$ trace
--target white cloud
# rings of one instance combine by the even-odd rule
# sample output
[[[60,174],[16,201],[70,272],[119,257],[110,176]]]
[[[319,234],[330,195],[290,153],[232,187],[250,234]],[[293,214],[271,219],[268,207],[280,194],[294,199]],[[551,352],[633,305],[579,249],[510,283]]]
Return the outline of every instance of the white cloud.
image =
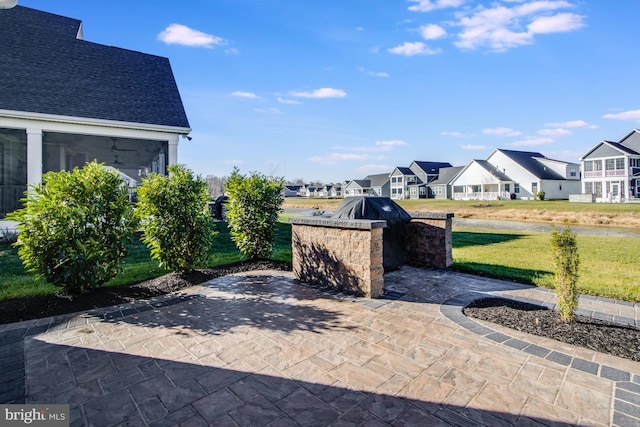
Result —
[[[256,112],[266,114],[283,114],[281,113],[283,112],[276,108],[271,107],[269,108],[254,108],[253,110]]]
[[[561,122],[555,123],[551,123],[545,124],[546,127],[559,128],[578,128],[597,129],[598,127],[590,124],[582,120],[575,120],[571,121]]]
[[[388,140],[386,141],[378,141],[372,146],[355,146],[351,147],[341,146],[337,146],[331,147],[336,150],[356,152],[386,152],[391,151],[397,147],[409,145],[405,141],[399,140]]]
[[[322,88],[312,91],[294,91],[290,92],[291,96],[303,98],[341,98],[346,96],[346,92],[340,89],[328,88]]]
[[[388,149],[393,149],[391,148],[401,146],[405,146],[408,144],[404,141],[400,140],[389,140],[385,141],[378,141],[374,144],[379,147],[384,147],[384,152]]]
[[[408,10],[412,11],[421,12],[429,12],[438,9],[451,8],[455,8],[460,6],[465,3],[465,0],[408,0],[419,4],[408,7]]]
[[[491,128],[483,129],[482,132],[485,135],[502,136],[511,137],[520,136],[522,133],[509,128],[501,127],[499,128]]]
[[[425,40],[433,40],[445,37],[447,34],[446,30],[442,27],[438,25],[434,24],[429,24],[420,27],[420,33]]]
[[[389,77],[389,74],[385,72],[376,72],[368,70],[362,67],[359,67],[358,70],[364,74],[368,76],[377,77]]]
[[[388,49],[389,53],[408,56],[421,55],[421,54],[432,55],[440,53],[439,49],[434,50],[429,48],[422,42],[405,42],[401,45],[397,46],[393,48]]]
[[[526,137],[525,139],[513,142],[510,145],[515,147],[534,146],[549,144],[554,142],[554,140],[550,138],[534,137]]]
[[[440,135],[445,136],[456,138],[471,138],[476,136],[473,134],[466,134],[456,131],[444,131],[440,133],[442,134]]]
[[[235,55],[239,54],[239,53],[238,49],[234,48],[230,48],[223,51],[227,54],[230,54]]]
[[[225,40],[219,37],[201,32],[190,28],[184,25],[175,23],[170,25],[158,35],[158,39],[168,44],[175,44],[194,47],[204,47],[211,48],[214,46],[225,44]]]
[[[297,105],[301,104],[301,102],[293,99],[286,99],[279,97],[278,96],[277,101],[280,103],[292,105]]]
[[[606,114],[601,117],[607,119],[624,120],[631,120],[640,121],[640,110],[630,110],[632,111],[627,111],[619,113],[611,114]]]
[[[358,26],[360,27],[356,27],[356,31],[364,31],[365,29],[364,27]]]
[[[483,145],[472,145],[468,144],[466,145],[462,145],[461,148],[465,150],[484,150],[488,148],[487,146]]]
[[[381,173],[387,173],[391,171],[394,167],[389,165],[381,164],[369,164],[358,167],[356,170],[364,175],[367,175]]]
[[[233,95],[231,96],[237,97],[253,99],[260,99],[260,97],[255,94],[251,92],[241,91],[236,91],[230,94]]]
[[[536,132],[540,135],[550,137],[559,137],[568,136],[572,135],[572,132],[566,129],[560,128],[554,128],[550,129],[543,129]]]
[[[535,41],[535,35],[574,31],[585,26],[584,17],[573,13],[555,13],[557,10],[576,7],[572,3],[565,1],[541,0],[537,1],[527,1],[512,7],[496,4],[488,8],[480,6],[469,15],[462,15],[456,24],[463,28],[454,44],[461,49],[476,49],[482,47],[486,47],[494,51],[503,51],[514,47],[531,44]]]
[[[559,32],[567,32],[576,30],[585,26],[582,16],[570,13],[563,13],[553,16],[545,16],[537,18],[527,26],[529,31],[535,34],[545,34]]]
[[[240,165],[244,163],[244,161],[243,160],[233,159],[228,159],[230,160],[225,160],[224,159],[223,164],[232,165]]]
[[[339,162],[349,161],[366,160],[371,157],[367,154],[345,153],[333,153],[323,156],[315,156],[308,159],[312,162],[316,163],[327,164],[335,164]]]

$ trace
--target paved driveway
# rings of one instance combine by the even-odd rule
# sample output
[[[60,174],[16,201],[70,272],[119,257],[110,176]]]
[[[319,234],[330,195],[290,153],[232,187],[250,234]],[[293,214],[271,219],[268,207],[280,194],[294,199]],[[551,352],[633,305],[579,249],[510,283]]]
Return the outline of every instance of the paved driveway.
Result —
[[[70,403],[72,425],[274,425],[374,425],[640,425],[640,364],[470,320],[461,315],[461,305],[483,293],[507,294],[515,298],[553,303],[553,294],[538,289],[451,272],[405,267],[385,276],[386,299],[367,300],[319,291],[296,281],[286,272],[264,272],[224,277],[175,295],[87,313],[3,326],[0,330],[0,366],[2,374],[0,402]],[[584,311],[638,322],[638,306],[591,298],[580,301]]]

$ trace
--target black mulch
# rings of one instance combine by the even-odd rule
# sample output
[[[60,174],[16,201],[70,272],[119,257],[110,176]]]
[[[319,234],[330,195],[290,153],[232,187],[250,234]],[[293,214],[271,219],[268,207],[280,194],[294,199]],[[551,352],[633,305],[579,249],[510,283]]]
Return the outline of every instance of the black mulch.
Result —
[[[267,260],[241,262],[213,268],[202,269],[187,273],[170,273],[160,277],[130,285],[106,287],[101,287],[86,293],[71,298],[52,295],[13,299],[0,301],[0,324],[89,310],[95,308],[120,304],[153,297],[169,293],[219,277],[230,274],[256,270],[276,270],[291,271],[291,264],[286,262]]]
[[[565,322],[561,320],[557,312],[541,306],[500,298],[484,298],[473,302],[464,308],[464,314],[470,317],[483,320],[520,331],[557,340],[566,343],[636,361],[640,361],[640,329],[633,327],[594,319],[582,316],[577,316],[575,322]]]

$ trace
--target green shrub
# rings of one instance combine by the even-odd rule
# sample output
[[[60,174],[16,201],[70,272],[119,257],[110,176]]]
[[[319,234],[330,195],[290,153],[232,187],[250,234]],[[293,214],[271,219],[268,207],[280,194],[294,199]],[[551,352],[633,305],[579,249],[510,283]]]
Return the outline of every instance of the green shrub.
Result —
[[[568,226],[561,232],[554,227],[552,233],[551,246],[555,270],[555,291],[557,299],[558,310],[561,318],[565,321],[573,321],[575,318],[575,309],[577,308],[579,295],[577,291],[578,270],[579,264],[579,257],[577,249],[576,237]]]
[[[173,165],[168,168],[170,176],[153,173],[144,178],[137,192],[138,200],[136,211],[143,227],[142,241],[149,247],[152,258],[158,261],[161,267],[176,271],[187,271],[205,265],[215,234],[213,221],[208,210],[208,190],[206,181],[200,177],[195,177],[191,171],[181,166]]]
[[[534,194],[534,200],[538,200],[543,201],[545,200],[545,195],[547,194],[543,191],[538,191],[538,192]]]
[[[248,176],[241,175],[235,167],[226,184],[226,192],[229,198],[227,205],[227,217],[232,239],[242,254],[248,259],[267,258],[272,254],[275,228],[283,198],[281,193],[285,181],[281,178],[270,178],[256,172],[252,173]]]
[[[121,262],[125,256],[127,239],[135,232],[136,222],[128,198],[128,189],[116,171],[108,169],[94,161],[86,164],[84,168],[71,171],[50,172],[43,175],[43,183],[32,187],[24,200],[25,207],[8,215],[7,218],[18,222],[19,235],[16,244],[19,248],[19,254],[27,270],[72,294],[91,289],[110,280],[120,272]]]

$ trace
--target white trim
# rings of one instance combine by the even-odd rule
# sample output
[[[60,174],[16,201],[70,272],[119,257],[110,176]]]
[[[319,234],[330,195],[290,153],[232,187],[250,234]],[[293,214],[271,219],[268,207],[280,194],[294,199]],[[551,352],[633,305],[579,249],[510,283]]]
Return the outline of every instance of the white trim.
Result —
[[[160,132],[166,133],[183,134],[185,135],[191,132],[191,128],[172,126],[138,123],[109,120],[57,115],[9,110],[0,109],[0,126],[3,122],[3,118],[42,122],[58,123],[70,125],[77,125],[129,129]]]

